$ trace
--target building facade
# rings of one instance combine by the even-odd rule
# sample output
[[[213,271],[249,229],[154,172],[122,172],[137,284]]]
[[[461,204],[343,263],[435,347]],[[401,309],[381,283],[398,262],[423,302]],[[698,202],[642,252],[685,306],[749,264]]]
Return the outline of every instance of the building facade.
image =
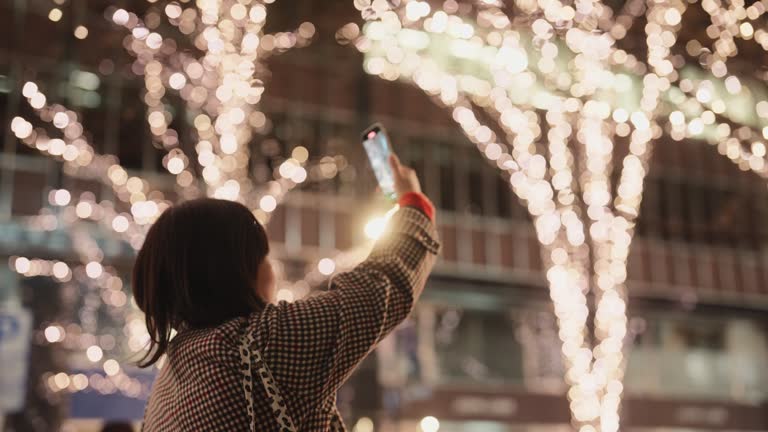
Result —
[[[285,281],[299,281],[319,260],[365,242],[365,222],[385,209],[373,191],[375,183],[359,142],[359,132],[373,120],[385,124],[402,159],[418,171],[426,194],[436,203],[443,252],[415,314],[394,333],[341,392],[339,401],[352,429],[365,432],[368,417],[379,431],[413,431],[427,415],[438,418],[443,431],[511,431],[568,430],[570,421],[555,319],[544,277],[538,242],[529,217],[495,168],[488,166],[446,113],[415,88],[403,83],[382,81],[363,72],[360,54],[335,39],[336,30],[358,18],[350,2],[298,2],[272,5],[268,22],[278,31],[308,20],[317,27],[317,36],[310,47],[292,50],[272,59],[262,107],[269,125],[252,143],[252,178],[265,183],[281,159],[299,145],[307,148],[316,169],[307,184],[291,192],[270,218],[268,232]],[[705,142],[661,140],[656,146],[628,268],[630,330],[623,419],[625,431],[768,430],[768,225],[768,189],[764,180],[740,170]],[[79,112],[97,150],[117,155],[127,169],[164,186],[168,198],[175,195],[174,179],[161,167],[162,152],[153,147],[142,96],[143,81],[130,72],[132,58],[120,49],[124,36],[104,18],[109,1],[19,1],[0,4],[0,120],[4,126],[0,207],[0,253],[3,259],[20,256],[77,261],[71,238],[59,228],[37,233],[24,221],[50,207],[49,190],[64,188],[109,200],[111,192],[94,182],[69,178],[58,163],[20,144],[7,127],[16,115],[31,114],[20,93],[24,82],[30,79],[47,88],[53,99]],[[131,266],[132,248],[93,229],[111,266],[126,277]],[[9,270],[3,270],[3,299],[23,298],[24,278]],[[173,125],[184,142],[192,127],[182,114]],[[154,2],[126,2],[122,6],[143,14]],[[87,25],[90,35],[81,41],[72,35],[73,25]],[[65,12],[61,21],[52,22],[48,16],[55,5]]]

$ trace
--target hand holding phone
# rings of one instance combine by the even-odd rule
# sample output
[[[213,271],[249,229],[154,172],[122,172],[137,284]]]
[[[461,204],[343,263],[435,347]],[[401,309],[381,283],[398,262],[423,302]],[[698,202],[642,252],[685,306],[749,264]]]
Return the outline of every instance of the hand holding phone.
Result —
[[[362,137],[362,143],[368,157],[375,176],[382,191],[386,197],[393,201],[397,199],[397,194],[395,188],[395,180],[390,162],[391,149],[389,139],[384,129],[379,123],[375,123],[365,130]]]
[[[362,138],[363,144],[380,187],[382,191],[390,200],[394,201],[405,193],[412,192],[422,192],[417,175],[413,169],[401,164],[396,154],[391,151],[389,138],[381,124],[375,123],[364,131]]]
[[[393,172],[396,193],[399,197],[409,192],[414,192],[421,193],[421,188],[419,180],[415,170],[410,167],[401,164],[399,159],[396,154],[392,153],[389,160],[390,166]]]

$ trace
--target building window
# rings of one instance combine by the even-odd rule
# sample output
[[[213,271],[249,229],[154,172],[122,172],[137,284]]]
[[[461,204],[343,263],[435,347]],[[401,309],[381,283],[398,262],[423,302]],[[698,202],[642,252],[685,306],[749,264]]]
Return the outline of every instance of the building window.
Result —
[[[437,162],[439,166],[440,186],[440,191],[439,204],[440,208],[451,211],[456,211],[456,177],[455,162],[453,159],[453,154],[452,149],[446,146],[436,147],[437,158]]]
[[[658,396],[733,400],[751,402],[763,400],[767,396],[768,375],[764,367],[768,359],[768,335],[758,323],[749,320],[722,318],[683,318],[662,316],[647,319],[633,318],[634,342],[629,354],[626,382],[628,390],[636,394],[649,394]]]
[[[712,182],[656,177],[647,180],[638,225],[638,234],[649,237],[659,237],[667,240],[724,247],[741,248],[761,250],[766,241],[766,229],[760,221],[768,219],[768,208],[765,204],[768,199],[768,188],[754,186],[753,181],[740,182]]]
[[[514,337],[517,325],[506,311],[493,311],[452,308],[437,311],[435,322],[435,344],[439,381],[443,383],[482,382],[509,383],[522,383],[522,348]],[[498,346],[505,346],[504,354],[499,355]]]

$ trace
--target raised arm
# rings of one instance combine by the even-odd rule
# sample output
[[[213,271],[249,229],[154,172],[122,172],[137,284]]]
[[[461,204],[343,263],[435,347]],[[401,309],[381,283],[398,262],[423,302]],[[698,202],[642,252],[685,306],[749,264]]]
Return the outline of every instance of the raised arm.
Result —
[[[291,414],[297,422],[321,404],[332,406],[336,390],[379,341],[408,316],[423,289],[439,249],[433,208],[428,199],[415,190],[400,195],[401,207],[390,220],[387,233],[378,240],[368,258],[352,270],[335,276],[330,283],[329,291],[300,301],[268,306],[257,322],[259,336],[265,361],[271,369],[283,395],[288,400]]]

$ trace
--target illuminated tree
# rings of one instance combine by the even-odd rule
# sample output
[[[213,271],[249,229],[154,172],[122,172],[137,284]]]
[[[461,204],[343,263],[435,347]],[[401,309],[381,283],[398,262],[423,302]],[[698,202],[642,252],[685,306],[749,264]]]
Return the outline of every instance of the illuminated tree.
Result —
[[[365,71],[388,80],[402,80],[414,84],[452,112],[452,117],[487,160],[499,168],[532,217],[540,245],[562,345],[572,419],[581,432],[618,430],[625,363],[627,260],[654,144],[665,134],[674,140],[695,139],[709,141],[744,170],[751,170],[765,177],[765,148],[757,128],[768,114],[765,90],[756,77],[728,76],[727,60],[737,54],[734,38],[755,39],[768,50],[768,31],[754,29],[751,23],[765,12],[765,4],[735,2],[726,8],[715,0],[705,0],[701,6],[712,18],[706,34],[714,40],[710,50],[697,40],[677,41],[687,11],[699,13],[698,7],[679,0],[628,1],[619,12],[594,0],[578,0],[571,5],[555,0],[445,2],[439,7],[424,1],[355,0],[354,4],[368,22],[361,31],[355,23],[346,24],[337,34],[342,43],[351,43],[365,55]],[[645,41],[621,47],[629,39]],[[642,31],[632,26],[637,22],[645,23]]]
[[[44,332],[48,343],[63,342],[103,368],[109,379],[93,383],[79,375],[60,372],[42,378],[50,391],[79,391],[90,387],[99,392],[120,391],[135,398],[148,390],[125,375],[118,361],[129,361],[144,348],[148,339],[142,315],[124,292],[121,274],[104,259],[105,254],[94,237],[94,232],[127,242],[136,250],[142,245],[148,226],[172,203],[170,196],[183,200],[205,195],[239,201],[247,205],[264,224],[290,190],[308,179],[309,155],[306,147],[295,147],[289,155],[277,158],[271,182],[255,182],[250,171],[254,164],[250,150],[253,140],[269,131],[270,121],[258,107],[268,75],[266,58],[309,43],[315,31],[312,23],[304,22],[295,31],[266,34],[264,29],[269,1],[202,0],[189,5],[172,2],[160,9],[151,6],[143,18],[121,8],[105,11],[112,22],[129,31],[122,45],[135,57],[131,70],[143,79],[147,121],[156,147],[165,154],[161,163],[175,178],[175,194],[169,194],[168,187],[129,172],[114,155],[99,154],[75,111],[50,101],[38,84],[28,81],[21,91],[39,119],[33,120],[18,116],[11,123],[11,130],[26,145],[62,162],[64,175],[104,183],[113,193],[114,201],[108,197],[97,202],[93,193],[65,189],[51,190],[49,200],[55,211],[43,209],[39,215],[23,220],[29,229],[44,231],[60,229],[68,233],[80,264],[72,265],[62,261],[12,256],[10,267],[23,276],[49,276],[79,292],[77,319],[48,324]],[[106,314],[117,324],[116,344],[102,345],[105,323],[98,320]],[[195,127],[191,136],[182,136],[170,127],[175,117],[187,119]],[[335,168],[320,178],[331,178],[340,170]],[[320,168],[336,162],[320,158]],[[174,101],[181,101],[182,110],[174,110]],[[95,221],[100,230],[91,229]],[[69,322],[80,324],[70,328]]]
[[[162,163],[189,195],[195,196],[195,188],[185,189],[193,184],[194,174],[189,165],[189,159],[181,149],[178,133],[169,127],[174,116],[166,101],[168,92],[177,92],[184,102],[185,114],[192,119],[197,138],[194,147],[203,179],[207,185],[207,194],[215,197],[238,200],[257,208],[262,199],[264,204],[257,214],[262,221],[288,189],[306,179],[308,173],[301,165],[309,158],[306,149],[299,149],[281,167],[277,178],[285,181],[272,184],[269,192],[265,194],[254,185],[248,171],[250,156],[249,144],[255,134],[265,130],[269,121],[258,108],[268,71],[264,62],[271,56],[308,43],[316,30],[310,22],[302,23],[296,31],[267,34],[262,30],[266,22],[268,2],[246,2],[207,0],[185,8],[175,1],[166,5],[163,10],[167,20],[182,35],[176,38],[164,37],[149,28],[134,15],[122,9],[113,11],[112,18],[115,23],[126,27],[131,32],[126,44],[130,52],[136,56],[134,67],[144,78],[146,92],[144,98],[147,108],[147,120],[158,145],[168,152]]]

